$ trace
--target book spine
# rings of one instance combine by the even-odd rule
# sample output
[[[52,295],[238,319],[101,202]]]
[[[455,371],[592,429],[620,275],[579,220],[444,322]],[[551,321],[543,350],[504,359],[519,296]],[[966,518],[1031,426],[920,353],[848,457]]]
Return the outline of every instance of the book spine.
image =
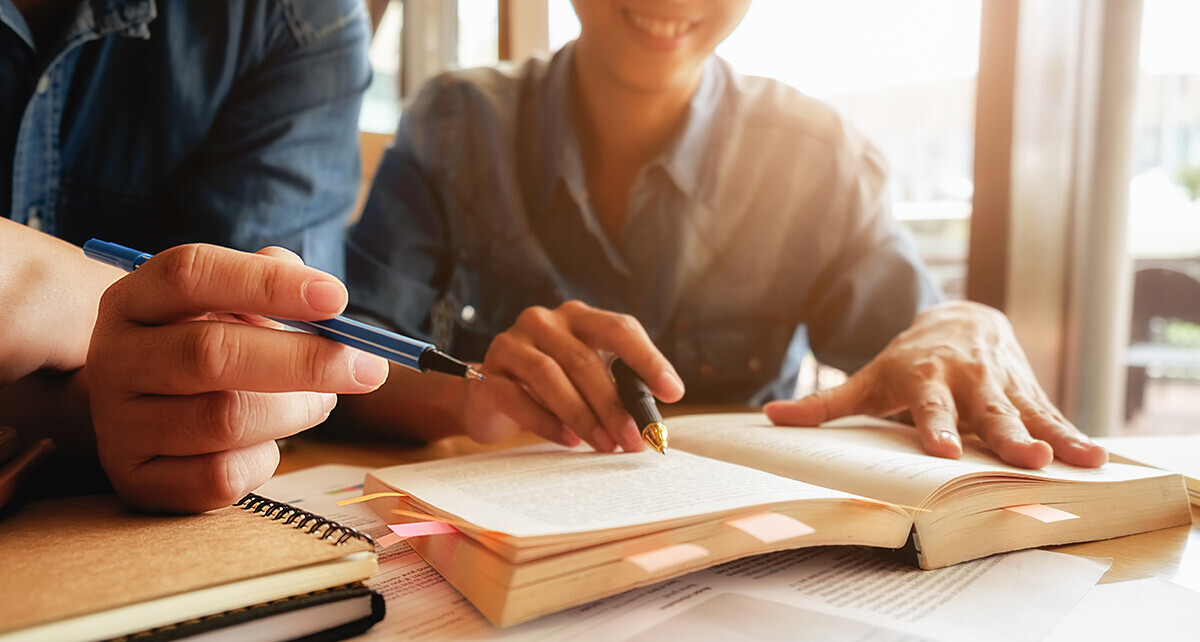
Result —
[[[234,504],[235,506],[277,521],[316,536],[322,540],[330,540],[336,545],[340,545],[352,539],[358,539],[374,545],[374,540],[367,534],[296,507],[290,504],[269,499],[251,492]]]

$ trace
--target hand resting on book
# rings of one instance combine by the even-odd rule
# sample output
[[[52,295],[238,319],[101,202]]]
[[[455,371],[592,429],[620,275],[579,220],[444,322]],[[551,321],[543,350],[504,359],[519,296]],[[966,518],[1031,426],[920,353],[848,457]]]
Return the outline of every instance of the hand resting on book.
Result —
[[[279,461],[275,441],[323,422],[336,403],[336,393],[365,393],[382,385],[389,367],[384,359],[305,333],[282,331],[245,314],[305,320],[329,319],[342,311],[348,301],[345,287],[334,277],[304,265],[297,255],[276,247],[253,254],[202,244],[167,249],[112,285],[103,296],[84,371],[87,377],[98,455],[117,493],[128,503],[150,510],[197,512],[228,505],[269,478]]]
[[[1006,317],[994,309],[968,302],[949,302],[924,311],[874,359],[839,387],[820,391],[798,400],[772,402],[763,409],[773,422],[782,425],[813,426],[838,417],[857,414],[885,416],[908,411],[921,435],[923,447],[931,454],[955,459],[962,454],[959,429],[976,432],[1002,460],[1012,465],[1032,469],[1044,467],[1056,457],[1069,464],[1091,468],[1105,464],[1108,453],[1071,424],[1051,402],[1040,387]]]

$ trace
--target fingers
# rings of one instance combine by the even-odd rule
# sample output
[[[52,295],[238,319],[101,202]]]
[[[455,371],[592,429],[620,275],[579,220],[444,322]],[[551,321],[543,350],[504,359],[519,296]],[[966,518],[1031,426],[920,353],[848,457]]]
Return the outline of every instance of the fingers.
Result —
[[[223,391],[179,397],[151,396],[138,397],[123,405],[124,420],[118,433],[108,435],[107,442],[118,442],[111,452],[127,466],[158,457],[186,457],[248,447],[259,443],[288,437],[323,422],[337,404],[337,395],[313,392],[261,393],[234,390]]]
[[[104,359],[105,369],[122,375],[121,390],[123,394],[185,395],[224,390],[279,392],[299,390],[342,393],[363,393],[377,388],[386,379],[388,368],[386,360],[313,335],[234,323],[211,321],[196,321],[157,327],[133,326],[122,332],[119,342],[102,343],[94,349],[97,360]]]
[[[1043,440],[1051,446],[1056,457],[1069,464],[1084,467],[1100,467],[1108,461],[1108,453],[1104,448],[1096,444],[1064,417],[1060,411],[1041,395],[1034,397],[1019,393],[1009,393],[1009,397],[1019,412],[1023,423],[1032,437]]]
[[[642,325],[632,316],[595,310],[577,302],[570,302],[564,306],[579,306],[579,313],[571,316],[571,326],[575,334],[592,349],[617,355],[639,375],[658,399],[670,403],[680,400],[685,392],[681,379],[671,364],[653,344]]]
[[[481,443],[496,443],[511,438],[523,428],[547,440],[569,447],[577,446],[581,441],[576,434],[566,428],[560,420],[536,401],[517,383],[505,377],[489,375],[484,381],[471,383],[468,387],[469,395],[468,404],[473,411],[466,427],[467,435]]]
[[[923,446],[928,453],[941,457],[956,459],[962,455],[962,446],[957,427],[959,418],[957,408],[951,391],[941,380],[922,381],[916,401],[909,407],[914,423],[920,434]]]
[[[1022,421],[1021,414],[1003,391],[990,384],[984,384],[974,391],[970,419],[977,434],[1002,460],[1011,465],[1025,468],[1036,469],[1046,466],[1053,460],[1055,452],[1049,443],[1033,438]]]
[[[261,254],[251,254],[214,246],[196,244],[175,247],[161,252],[109,289],[105,295],[111,313],[138,323],[157,325],[188,319],[212,312],[228,312],[310,320],[329,318],[341,313],[348,300],[345,286],[334,277],[285,257],[284,250],[272,248]]]
[[[628,451],[645,449],[634,422],[622,405],[607,366],[611,354],[617,354],[646,380],[653,393],[667,401],[677,400],[683,393],[682,385],[673,368],[652,343],[642,327],[633,317],[596,309],[578,302],[568,302],[554,310],[536,307],[524,311],[511,329],[494,339],[482,365],[489,377],[498,375],[512,379],[525,395],[509,394],[506,401],[511,404],[510,414],[530,415],[531,410],[517,407],[528,404],[540,406],[564,427],[600,451],[610,451],[618,447]],[[553,434],[554,430],[541,424],[540,433]]]
[[[247,493],[260,486],[271,477],[279,462],[279,451],[274,441],[268,441],[245,447],[189,457],[171,458],[167,457],[151,460],[120,475],[112,475],[115,489],[125,502],[141,509],[158,512],[196,513],[231,505]]]
[[[98,452],[115,489],[129,502],[147,509],[195,511],[230,503],[271,475],[279,457],[274,441],[323,422],[337,401],[333,393],[360,393],[375,389],[385,381],[389,369],[385,360],[309,334],[249,325],[238,320],[259,315],[312,320],[333,317],[346,306],[346,289],[336,278],[304,265],[297,256],[281,248],[268,248],[255,255],[202,244],[166,249],[111,286],[102,298],[85,368]]]

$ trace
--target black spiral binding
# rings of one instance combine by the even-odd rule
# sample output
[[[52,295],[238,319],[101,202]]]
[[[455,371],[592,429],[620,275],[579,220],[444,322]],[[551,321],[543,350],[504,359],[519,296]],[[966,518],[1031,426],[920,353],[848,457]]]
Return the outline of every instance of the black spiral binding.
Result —
[[[289,504],[268,499],[251,492],[233,505],[269,517],[275,521],[281,521],[285,524],[318,536],[322,540],[331,539],[336,535],[335,545],[340,545],[351,539],[359,539],[374,545],[374,540],[367,534],[314,514],[295,507]]]

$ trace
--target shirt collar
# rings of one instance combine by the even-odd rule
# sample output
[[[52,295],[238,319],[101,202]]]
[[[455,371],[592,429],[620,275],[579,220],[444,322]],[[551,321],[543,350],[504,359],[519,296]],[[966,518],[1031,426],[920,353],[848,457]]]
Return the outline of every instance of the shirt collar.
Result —
[[[570,83],[574,44],[572,40],[555,53],[545,68],[545,83],[536,78],[526,86],[543,88],[521,111],[523,119],[522,127],[525,131],[518,140],[541,142],[526,150],[529,155],[529,165],[526,170],[526,193],[538,213],[547,211],[559,180],[563,180],[578,201],[587,185],[578,184],[585,181],[578,141],[570,117]],[[527,99],[523,94],[522,103]]]
[[[700,83],[689,103],[684,125],[649,167],[661,166],[682,193],[693,201],[709,204],[715,193],[717,168],[720,160],[719,146],[724,139],[723,133],[733,117],[733,106],[726,98],[727,71],[723,60],[712,55],[705,63]],[[534,190],[527,192],[540,211],[546,211],[560,178],[577,201],[582,201],[586,191],[586,180],[576,131],[570,119],[570,84],[575,42],[571,41],[552,57],[547,67],[544,93],[537,100],[537,108],[525,110],[526,126],[542,133],[523,139],[543,141],[538,149],[529,150]]]
[[[68,32],[67,40],[80,36],[91,35],[102,37],[114,34],[129,37],[148,39],[150,35],[148,24],[157,16],[156,0],[90,0],[81,4],[76,20]]]
[[[32,49],[34,45],[33,39],[28,26],[23,17],[10,0],[0,0],[0,23],[6,25],[17,35]]]
[[[700,83],[690,101],[683,126],[649,167],[661,166],[680,191],[692,201],[710,205],[715,192],[717,168],[720,161],[720,147],[726,138],[724,131],[734,117],[732,113],[733,106],[726,98],[726,80],[728,76],[721,67],[727,63],[711,55],[704,66]]]

